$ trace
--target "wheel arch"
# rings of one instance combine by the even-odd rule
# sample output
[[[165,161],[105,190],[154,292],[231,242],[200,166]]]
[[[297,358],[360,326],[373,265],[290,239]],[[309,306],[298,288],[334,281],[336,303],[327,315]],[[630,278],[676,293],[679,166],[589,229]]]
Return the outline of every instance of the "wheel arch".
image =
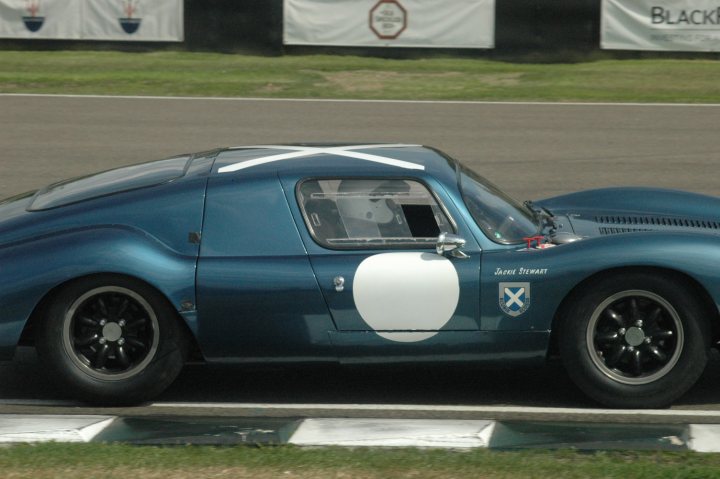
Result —
[[[189,350],[189,360],[199,360],[203,359],[202,352],[195,336],[186,322],[166,295],[154,285],[136,276],[122,273],[108,272],[99,272],[75,277],[62,282],[51,289],[42,297],[33,310],[25,324],[18,341],[18,346],[35,346],[36,342],[36,333],[38,325],[41,323],[49,307],[58,294],[73,283],[97,277],[109,277],[122,278],[140,283],[156,292],[167,304],[174,313],[176,321],[180,324],[180,328],[188,342]]]
[[[669,268],[650,266],[623,266],[604,270],[596,273],[584,279],[568,292],[559,305],[552,320],[550,344],[548,350],[548,357],[556,357],[559,353],[558,337],[560,324],[566,316],[570,307],[593,283],[604,280],[609,277],[639,273],[652,273],[676,281],[681,280],[692,289],[697,296],[701,305],[708,313],[712,344],[715,345],[720,339],[720,314],[711,295],[703,285],[691,276],[683,272]]]

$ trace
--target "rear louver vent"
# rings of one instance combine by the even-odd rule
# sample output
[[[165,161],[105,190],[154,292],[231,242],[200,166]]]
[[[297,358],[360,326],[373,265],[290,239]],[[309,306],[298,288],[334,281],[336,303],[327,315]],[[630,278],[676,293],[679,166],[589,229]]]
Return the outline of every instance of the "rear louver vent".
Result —
[[[600,227],[599,231],[601,235],[611,235],[625,233],[642,232],[653,231],[649,229],[629,228],[624,228],[604,227]]]
[[[720,230],[720,222],[705,220],[701,220],[677,218],[645,216],[595,216],[595,222],[602,224],[627,225],[670,227],[681,227],[692,228],[713,229]],[[629,230],[621,232],[642,231],[644,229],[621,228],[600,228],[611,230]]]

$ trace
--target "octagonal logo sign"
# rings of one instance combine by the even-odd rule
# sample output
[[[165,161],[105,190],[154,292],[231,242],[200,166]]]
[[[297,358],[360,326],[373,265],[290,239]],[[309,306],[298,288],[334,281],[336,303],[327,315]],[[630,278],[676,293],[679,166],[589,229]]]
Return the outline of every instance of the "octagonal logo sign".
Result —
[[[370,9],[369,22],[370,28],[378,38],[385,40],[390,40],[398,38],[403,31],[407,28],[407,21],[408,15],[406,9],[400,4],[399,0],[380,0]]]

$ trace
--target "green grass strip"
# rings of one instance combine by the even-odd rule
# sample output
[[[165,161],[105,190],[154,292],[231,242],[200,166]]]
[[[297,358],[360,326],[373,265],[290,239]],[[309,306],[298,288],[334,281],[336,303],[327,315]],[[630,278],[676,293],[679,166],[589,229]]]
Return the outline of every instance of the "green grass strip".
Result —
[[[464,478],[628,478],[640,479],[687,478],[707,478],[720,477],[720,455],[714,454],[654,452],[605,452],[583,453],[575,451],[544,451],[532,450],[511,452],[480,450],[464,452],[443,450],[344,448],[303,449],[289,446],[257,448],[249,447],[219,447],[201,446],[167,447],[49,443],[36,445],[19,445],[0,449],[0,469],[3,477],[44,479],[92,477],[115,478],[141,477],[146,478],[164,478],[245,477],[259,479],[279,477],[302,478],[434,478],[441,479]]]
[[[149,53],[133,53],[86,51],[29,52],[0,51],[0,93],[45,93],[135,95],[364,99],[622,102],[661,102],[720,103],[720,62],[712,60],[613,60],[603,59],[578,63],[548,64],[516,63],[467,58],[437,58],[401,60],[329,55],[275,57],[166,51]]]

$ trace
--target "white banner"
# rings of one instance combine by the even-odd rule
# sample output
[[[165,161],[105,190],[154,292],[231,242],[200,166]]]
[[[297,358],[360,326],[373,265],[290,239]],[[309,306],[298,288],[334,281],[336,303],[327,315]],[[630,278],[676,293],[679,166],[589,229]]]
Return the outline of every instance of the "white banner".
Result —
[[[674,51],[720,51],[720,0],[603,0],[601,23],[601,47],[605,49]]]
[[[12,38],[65,39],[77,39],[81,38],[80,12],[82,0],[0,0],[0,37]]]
[[[494,48],[495,0],[284,0],[284,43],[290,45],[375,46],[449,48]]]
[[[183,41],[183,0],[86,0],[83,25],[83,37],[89,39],[151,41]]]
[[[11,38],[64,39],[129,41],[183,41],[183,0],[0,0],[0,37]]]

